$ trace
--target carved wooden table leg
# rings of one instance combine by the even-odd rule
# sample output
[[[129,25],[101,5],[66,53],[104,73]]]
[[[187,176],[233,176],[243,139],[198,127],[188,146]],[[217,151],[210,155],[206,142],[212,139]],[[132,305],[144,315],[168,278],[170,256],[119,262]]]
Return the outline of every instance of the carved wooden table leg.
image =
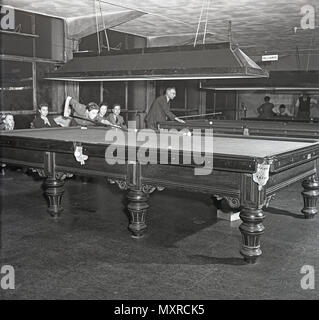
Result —
[[[265,216],[261,208],[243,208],[240,213],[240,217],[243,222],[239,228],[242,235],[242,243],[240,251],[241,255],[243,255],[244,259],[247,263],[255,263],[257,259],[262,253],[260,246],[260,238],[263,233],[265,229],[263,223]]]
[[[301,210],[304,215],[306,219],[310,219],[314,217],[316,213],[317,215],[318,209],[316,208],[317,202],[317,200],[319,196],[319,182],[315,174],[302,182],[302,185],[304,189],[302,193],[304,201],[304,206],[302,210]]]
[[[139,238],[143,237],[147,227],[145,221],[147,210],[150,207],[147,203],[149,196],[141,190],[133,188],[129,190],[127,197],[129,201],[127,206],[130,216],[130,223],[128,228],[132,233],[132,238]]]
[[[248,263],[255,263],[257,259],[262,253],[260,246],[260,239],[265,229],[263,222],[265,216],[262,207],[266,204],[268,204],[265,186],[269,178],[269,171],[271,160],[266,159],[261,163],[257,164],[256,172],[252,175],[248,174],[242,174],[242,208],[240,213],[240,217],[243,222],[240,226],[239,229],[242,235],[242,242],[240,252],[244,259]]]
[[[45,194],[48,198],[49,202],[49,206],[47,210],[50,215],[55,218],[58,218],[63,210],[63,208],[61,205],[62,197],[64,193],[64,180],[57,179],[53,177],[48,177],[44,182],[44,189]]]

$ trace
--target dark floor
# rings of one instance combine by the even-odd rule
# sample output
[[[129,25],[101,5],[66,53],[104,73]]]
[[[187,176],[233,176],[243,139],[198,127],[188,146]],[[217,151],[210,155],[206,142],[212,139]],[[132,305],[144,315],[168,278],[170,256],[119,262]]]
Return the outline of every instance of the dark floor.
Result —
[[[216,218],[216,211],[207,195],[189,193],[166,190],[154,193],[149,202],[151,206],[148,216],[148,234],[141,240],[133,240],[127,230],[128,221],[124,209],[124,192],[113,185],[108,185],[102,177],[85,184],[78,179],[69,179],[63,201],[65,209],[60,221],[53,221],[46,212],[46,203],[41,191],[41,181],[21,172],[7,171],[6,176],[0,180],[2,215],[2,265],[7,264],[14,266],[16,274],[16,290],[0,290],[3,299],[212,299],[319,299],[319,290],[302,290],[300,283],[302,276],[299,269],[306,264],[319,268],[319,216],[312,220],[304,220],[299,212],[302,206],[301,186],[296,184],[278,193],[268,209],[265,223],[266,231],[262,239],[263,255],[255,266],[244,264],[239,252],[240,233],[238,229],[240,222],[231,223]]]

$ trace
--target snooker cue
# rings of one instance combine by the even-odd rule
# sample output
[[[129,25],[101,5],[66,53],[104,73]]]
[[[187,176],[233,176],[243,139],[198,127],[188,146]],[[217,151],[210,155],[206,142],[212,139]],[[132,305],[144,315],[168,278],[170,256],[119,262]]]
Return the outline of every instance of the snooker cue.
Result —
[[[92,123],[99,126],[110,127],[108,126],[124,130],[125,132],[126,130],[126,129],[121,127],[117,125],[111,124],[104,124],[100,122],[93,120],[77,116],[71,115],[69,117],[82,120],[91,122]]]
[[[199,117],[203,116],[212,115],[222,114],[222,112],[217,112],[213,113],[210,113],[198,115],[193,115],[183,116],[177,117],[180,119],[188,118],[193,117]]]

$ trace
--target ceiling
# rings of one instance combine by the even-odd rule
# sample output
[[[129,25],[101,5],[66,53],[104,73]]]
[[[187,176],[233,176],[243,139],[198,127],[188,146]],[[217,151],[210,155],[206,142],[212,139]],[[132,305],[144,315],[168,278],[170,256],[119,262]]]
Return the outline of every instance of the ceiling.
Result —
[[[134,0],[61,0],[50,1],[41,0],[2,0],[2,5],[10,5],[18,9],[66,19],[67,24],[71,24],[73,20],[92,18],[96,13],[100,18],[100,8],[107,26],[114,30],[147,37],[152,41],[157,38],[162,45],[170,37],[178,45],[186,39],[193,41],[197,29],[203,3],[205,8],[209,5],[209,9],[203,12],[201,26],[198,31],[204,33],[205,22],[207,16],[206,42],[220,42],[229,40],[229,21],[231,21],[231,37],[233,42],[237,44],[248,54],[254,58],[265,53],[272,54],[278,53],[280,56],[293,55],[297,52],[296,46],[299,53],[311,54],[312,59],[319,59],[319,7],[318,0],[269,0],[265,1],[251,0],[147,0],[140,1]],[[304,30],[300,29],[301,7],[308,4],[315,8],[316,16],[316,28],[312,30]],[[129,19],[113,19],[118,15],[122,17],[127,15]],[[296,26],[298,31],[293,32]],[[171,39],[169,44],[173,44]]]

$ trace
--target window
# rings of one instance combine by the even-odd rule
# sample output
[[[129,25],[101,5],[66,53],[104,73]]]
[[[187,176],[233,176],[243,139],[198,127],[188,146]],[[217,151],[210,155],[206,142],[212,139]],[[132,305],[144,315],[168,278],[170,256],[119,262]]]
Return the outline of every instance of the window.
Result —
[[[64,28],[63,20],[15,10],[15,30],[5,30],[0,35],[0,40],[1,44],[0,49],[1,54],[48,59],[63,61],[63,54],[64,48],[63,44]]]
[[[79,101],[84,104],[88,104],[90,102],[94,102],[98,104],[99,104],[101,99],[100,96],[100,82],[80,82],[79,85]]]
[[[103,101],[104,101],[110,105],[111,108],[113,104],[118,103],[121,105],[122,109],[126,109],[126,96],[125,91],[126,93],[126,83],[124,82],[119,81],[109,82],[110,81],[107,81],[103,82]]]
[[[56,111],[53,107],[57,108],[55,107],[57,106],[51,106],[52,100],[53,102],[52,95],[53,85],[54,85],[53,81],[47,80],[45,78],[48,73],[53,71],[54,67],[54,65],[49,63],[42,63],[36,62],[36,66],[37,96],[37,103],[38,107],[41,103],[47,103],[49,106],[49,111]]]
[[[206,114],[216,113],[215,118],[231,120],[233,119],[237,119],[236,114],[237,114],[236,103],[237,105],[236,98],[236,91],[216,91],[206,90]]]
[[[36,34],[40,37],[35,38],[35,57],[40,58],[58,60],[63,60],[63,22],[61,19],[49,18],[45,16],[37,15],[35,17]]]
[[[32,66],[32,62],[1,61],[2,68],[1,77],[1,111],[14,111],[29,110],[33,110],[33,89]]]
[[[6,54],[23,56],[32,57],[33,55],[33,38],[24,36],[23,34],[32,34],[32,15],[30,14],[15,10],[15,30],[7,30],[8,32],[12,32],[12,34],[6,33],[0,33],[1,50],[1,54]]]

